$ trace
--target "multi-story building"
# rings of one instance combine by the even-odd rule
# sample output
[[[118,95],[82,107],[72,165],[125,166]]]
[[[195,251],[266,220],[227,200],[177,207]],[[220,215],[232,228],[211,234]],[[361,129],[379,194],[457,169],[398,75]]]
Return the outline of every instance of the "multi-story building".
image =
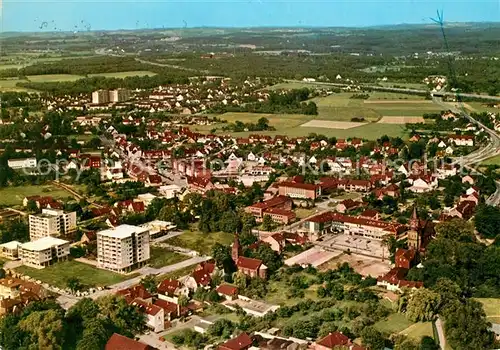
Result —
[[[69,254],[69,242],[64,240],[48,236],[23,244],[19,248],[19,256],[24,265],[40,269],[50,265],[56,261],[62,260],[67,258]]]
[[[76,212],[69,212],[65,213],[63,210],[55,209],[42,209],[42,213],[37,215],[29,215],[29,221],[30,239],[33,241],[41,238],[50,236],[55,237],[67,235],[75,231],[77,226]]]
[[[310,199],[314,200],[321,195],[321,185],[292,182],[280,182],[278,186],[279,195],[288,196],[292,198],[305,199]]]
[[[130,97],[130,91],[126,89],[120,88],[118,89],[109,91],[109,101],[112,102],[120,102],[127,101]]]
[[[94,91],[92,94],[92,104],[99,104],[108,103],[109,101],[109,91],[100,89],[101,90]]]
[[[148,229],[130,225],[121,225],[114,228],[98,232],[97,235],[97,245],[98,267],[121,273],[129,271],[136,267],[144,265],[150,259],[150,238]]]
[[[328,232],[339,232],[344,234],[361,236],[374,239],[381,240],[384,236],[389,235],[396,236],[402,233],[406,230],[406,226],[395,222],[388,222],[363,218],[358,216],[351,216],[334,212],[325,212],[307,219],[303,224],[303,228],[313,234]]]

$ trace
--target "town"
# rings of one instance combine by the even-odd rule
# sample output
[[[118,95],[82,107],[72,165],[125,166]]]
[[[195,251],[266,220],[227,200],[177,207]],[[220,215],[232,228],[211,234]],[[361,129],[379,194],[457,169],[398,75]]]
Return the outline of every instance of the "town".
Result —
[[[298,79],[252,74],[206,74],[200,67],[184,66],[189,75],[160,80],[161,74],[131,78],[86,78],[80,80],[37,83],[34,76],[50,74],[51,62],[19,67],[18,77],[25,70],[50,72],[30,75],[13,90],[0,92],[0,346],[4,349],[218,349],[223,350],[274,349],[493,349],[500,346],[500,172],[500,97],[477,90],[464,97],[453,88],[452,76],[424,74],[418,77],[419,87],[386,85],[391,76],[383,70],[376,84],[338,70],[331,79],[311,74]],[[196,56],[197,64],[238,57],[218,52]],[[123,72],[145,62],[125,58]],[[82,67],[102,61],[103,57],[82,59]],[[109,60],[119,60],[117,52],[109,48]]]

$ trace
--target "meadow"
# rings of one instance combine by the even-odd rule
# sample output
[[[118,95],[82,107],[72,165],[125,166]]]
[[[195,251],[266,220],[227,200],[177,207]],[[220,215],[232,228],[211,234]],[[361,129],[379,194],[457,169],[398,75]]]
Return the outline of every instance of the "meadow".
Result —
[[[45,75],[32,75],[27,77],[29,81],[37,83],[52,82],[56,82],[75,81],[84,78],[84,77],[79,75],[65,74],[49,74]]]
[[[23,200],[25,197],[37,195],[44,196],[51,196],[57,199],[72,197],[71,194],[57,187],[49,185],[24,185],[15,187],[11,186],[0,189],[0,205],[5,206],[13,206],[22,205]]]
[[[90,287],[97,286],[109,286],[126,280],[136,276],[132,275],[122,275],[105,270],[99,269],[93,266],[74,261],[62,261],[42,269],[37,269],[24,266],[16,268],[16,271],[53,286],[61,288],[67,288],[67,280],[72,277],[77,277],[83,285]]]

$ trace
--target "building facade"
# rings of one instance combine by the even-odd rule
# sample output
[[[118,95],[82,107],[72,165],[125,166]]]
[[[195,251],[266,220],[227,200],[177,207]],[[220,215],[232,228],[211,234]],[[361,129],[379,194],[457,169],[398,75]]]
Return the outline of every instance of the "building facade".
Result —
[[[29,223],[30,239],[33,241],[45,237],[56,237],[70,234],[75,231],[77,226],[76,212],[69,212],[65,213],[63,210],[53,209],[42,209],[42,213],[37,215],[29,215]]]
[[[150,259],[150,238],[148,229],[130,225],[121,225],[111,229],[105,230],[97,233],[97,245],[98,267],[121,273],[126,272],[143,265]]]
[[[67,241],[49,236],[23,244],[19,248],[19,257],[24,265],[40,269],[50,265],[54,262],[67,259],[69,252],[69,242]]]
[[[34,168],[38,167],[37,166],[37,159],[35,158],[27,158],[23,159],[9,159],[8,162],[8,166],[13,169]]]

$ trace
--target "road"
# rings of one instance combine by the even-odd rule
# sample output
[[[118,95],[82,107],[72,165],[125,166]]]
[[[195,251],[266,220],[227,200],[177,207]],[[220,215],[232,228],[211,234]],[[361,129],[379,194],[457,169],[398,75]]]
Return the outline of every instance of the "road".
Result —
[[[436,325],[437,332],[438,334],[440,350],[441,349],[443,350],[446,349],[446,338],[444,334],[444,331],[442,319],[439,316],[435,323]]]
[[[431,92],[427,90],[415,89],[396,88],[377,86],[369,85],[361,83],[354,83],[350,84],[340,83],[316,82],[307,82],[299,80],[284,80],[288,82],[293,82],[305,84],[318,85],[332,86],[337,87],[346,87],[356,85],[366,88],[374,90],[386,91],[399,93],[428,94]],[[460,96],[465,97],[491,100],[500,101],[500,96],[485,95],[477,94],[460,93]],[[456,96],[456,93],[452,92],[439,92],[440,95],[449,96]]]
[[[197,264],[210,259],[210,257],[203,256],[201,257],[196,257],[171,265],[157,269],[152,267],[147,266],[137,270],[140,275],[122,282],[112,285],[107,288],[87,296],[93,299],[96,299],[105,295],[117,293],[117,291],[131,287],[139,283],[143,277],[150,274],[157,275],[161,275],[188,267],[189,266]],[[72,295],[62,295],[57,298],[58,303],[64,308],[68,309],[79,301],[83,297],[79,297]]]
[[[455,104],[446,103],[440,98],[434,97],[433,99],[435,103],[440,105],[444,108],[451,110],[453,113],[461,115],[484,130],[490,136],[490,142],[484,147],[455,161],[454,163],[472,170],[479,172],[476,168],[475,165],[500,153],[500,136],[493,130],[473,118],[463,109],[458,109]],[[489,197],[486,201],[487,205],[498,206],[500,203],[500,181],[496,181],[496,192]]]

